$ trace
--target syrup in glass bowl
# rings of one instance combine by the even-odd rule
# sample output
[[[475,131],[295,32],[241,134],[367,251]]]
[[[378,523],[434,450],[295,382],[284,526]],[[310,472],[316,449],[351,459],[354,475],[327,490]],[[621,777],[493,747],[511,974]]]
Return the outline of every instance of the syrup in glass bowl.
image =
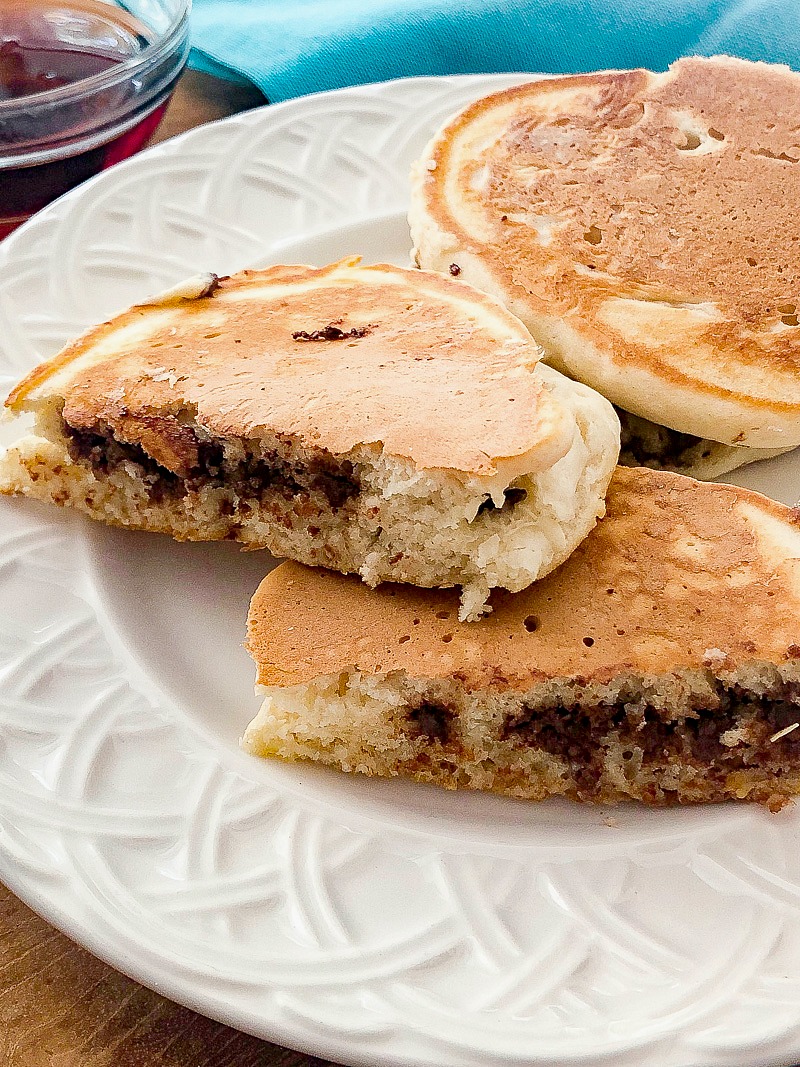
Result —
[[[36,211],[80,182],[141,149],[157,127],[188,54],[188,0],[129,0],[123,9],[115,0],[0,0],[0,239]]]

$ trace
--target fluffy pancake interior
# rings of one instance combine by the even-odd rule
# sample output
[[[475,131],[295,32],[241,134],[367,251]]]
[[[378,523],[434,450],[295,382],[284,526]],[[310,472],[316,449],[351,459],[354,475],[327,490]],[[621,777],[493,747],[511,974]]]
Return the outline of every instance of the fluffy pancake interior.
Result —
[[[609,685],[581,685],[568,678],[537,686],[528,692],[468,691],[460,682],[414,678],[400,672],[368,676],[356,672],[321,678],[310,684],[283,689],[266,689],[262,708],[245,733],[242,745],[254,755],[316,761],[345,771],[383,777],[404,776],[450,788],[476,789],[536,801],[556,794],[583,801],[614,803],[630,799],[654,805],[745,799],[760,801],[777,810],[800,790],[800,669],[755,662],[724,679],[709,671],[686,672],[665,678],[622,676]]]
[[[555,367],[600,390],[619,406],[653,422],[724,444],[782,450],[800,444],[800,389],[797,292],[800,273],[790,218],[800,192],[796,122],[800,106],[800,76],[785,68],[719,57],[682,59],[665,74],[626,70],[550,80],[512,89],[476,103],[448,124],[427,150],[416,173],[411,219],[418,264],[445,271],[453,262],[463,278],[501,297],[527,324]],[[781,115],[775,114],[774,99],[782,99]]]

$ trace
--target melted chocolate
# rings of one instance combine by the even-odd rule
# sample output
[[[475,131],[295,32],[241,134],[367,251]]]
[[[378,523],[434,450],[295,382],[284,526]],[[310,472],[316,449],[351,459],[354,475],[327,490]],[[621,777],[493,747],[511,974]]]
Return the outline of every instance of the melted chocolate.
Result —
[[[181,477],[157,462],[138,445],[121,442],[110,432],[80,429],[64,424],[73,460],[87,462],[97,472],[107,475],[126,462],[136,464],[152,498],[156,503],[168,496],[183,496],[188,491],[195,491],[205,486],[224,486],[246,499],[258,498],[267,492],[275,492],[287,497],[317,492],[323,495],[332,510],[339,509],[360,492],[360,482],[352,463],[323,456],[315,458],[303,465],[282,460],[277,453],[262,455],[248,455],[243,461],[233,462],[226,461],[223,442],[215,439],[197,441],[197,460],[185,477]]]

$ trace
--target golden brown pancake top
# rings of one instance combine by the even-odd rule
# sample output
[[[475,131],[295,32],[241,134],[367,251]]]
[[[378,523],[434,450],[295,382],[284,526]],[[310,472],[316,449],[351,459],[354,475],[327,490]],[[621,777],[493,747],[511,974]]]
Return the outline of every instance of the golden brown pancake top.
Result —
[[[800,410],[800,117],[800,76],[783,67],[718,57],[682,59],[661,76],[643,70],[606,72],[547,80],[515,87],[476,102],[447,126],[432,154],[424,184],[427,207],[444,231],[457,234],[460,245],[487,263],[506,289],[537,312],[560,315],[619,362],[629,360],[676,384],[707,383],[712,394],[764,398],[778,410]],[[468,224],[452,210],[453,196],[482,223]],[[457,143],[474,124],[476,143]]]
[[[181,459],[180,422],[191,418],[215,435],[254,437],[265,431],[299,436],[303,443],[343,454],[359,444],[377,444],[423,468],[448,468],[479,475],[494,475],[496,461],[535,453],[527,470],[546,468],[566,453],[571,443],[572,421],[533,372],[541,353],[521,323],[495,301],[459,282],[432,274],[387,266],[359,267],[347,261],[326,268],[276,267],[222,279],[214,291],[197,299],[171,299],[137,307],[91,332],[34,373],[13,392],[8,404],[17,410],[38,396],[55,393],[65,398],[64,417],[74,427],[108,426],[124,440],[141,441],[173,470]]]
[[[387,584],[371,590],[354,578],[286,562],[266,577],[251,601],[248,647],[257,664],[260,684],[287,687],[350,669],[374,674],[398,670],[415,677],[456,677],[469,688],[492,686],[523,691],[546,679],[571,678],[605,682],[622,673],[642,674],[723,665],[729,669],[754,659],[780,663],[800,656],[800,518],[796,513],[757,494],[736,487],[697,482],[681,476],[637,468],[618,468],[610,486],[607,515],[560,569],[518,594],[493,595],[494,613],[476,623],[458,623],[458,593]]]

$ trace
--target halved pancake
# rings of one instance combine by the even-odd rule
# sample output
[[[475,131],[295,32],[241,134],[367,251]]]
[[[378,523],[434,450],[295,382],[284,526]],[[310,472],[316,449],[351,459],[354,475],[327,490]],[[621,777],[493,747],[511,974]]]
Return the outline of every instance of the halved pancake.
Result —
[[[678,60],[666,73],[615,71],[549,79],[514,87],[475,102],[445,125],[432,141],[415,170],[410,221],[418,265],[453,274],[500,298],[529,328],[554,367],[600,391],[622,410],[624,461],[712,475],[800,445],[800,232],[795,222],[800,195],[800,76],[785,67],[721,57]]]
[[[494,613],[474,625],[459,625],[454,595],[393,585],[371,591],[349,578],[285,564],[266,577],[250,605],[248,644],[265,700],[242,742],[256,755],[315,760],[348,771],[385,776],[401,775],[451,788],[479,789],[532,800],[554,795],[607,803],[633,799],[654,805],[739,799],[757,800],[775,809],[800,791],[800,521],[798,513],[746,490],[638,468],[618,468],[609,488],[606,517],[559,570],[518,595],[494,594]]]
[[[103,521],[193,540],[230,539],[308,563],[359,573],[370,585],[388,579],[428,586],[464,586],[464,616],[479,613],[491,587],[521,589],[563,561],[603,514],[605,491],[619,452],[619,422],[605,399],[538,364],[541,353],[522,324],[492,299],[452,279],[388,266],[359,267],[356,259],[320,269],[287,265],[219,280],[211,276],[123,314],[81,338],[19,385],[6,402],[15,416],[33,414],[35,423],[0,461],[0,489],[72,506]]]

